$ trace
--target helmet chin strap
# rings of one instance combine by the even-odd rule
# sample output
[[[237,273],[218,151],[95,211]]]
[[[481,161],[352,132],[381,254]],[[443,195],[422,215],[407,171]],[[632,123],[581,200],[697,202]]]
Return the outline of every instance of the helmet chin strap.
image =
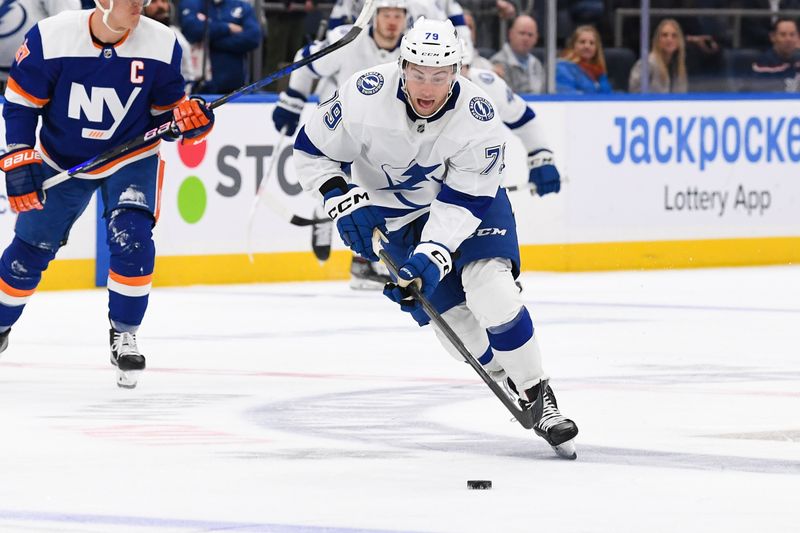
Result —
[[[114,7],[114,0],[109,0],[109,9],[104,9],[99,0],[94,0],[96,6],[103,14],[102,21],[105,26],[112,32],[118,34],[122,34],[126,32],[126,30],[117,30],[111,27],[108,22],[108,19]]]

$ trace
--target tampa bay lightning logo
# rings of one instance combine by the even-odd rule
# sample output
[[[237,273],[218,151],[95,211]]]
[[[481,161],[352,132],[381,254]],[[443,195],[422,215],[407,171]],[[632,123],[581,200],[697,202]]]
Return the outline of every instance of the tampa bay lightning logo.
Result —
[[[0,0],[0,39],[11,36],[18,32],[27,22],[28,14],[23,5],[16,0]]]
[[[490,121],[495,115],[492,104],[486,99],[482,97],[473,97],[469,104],[469,108],[472,115],[477,119],[481,121]]]
[[[415,203],[413,199],[416,191],[420,191],[436,184],[441,184],[444,180],[435,176],[436,172],[443,165],[439,164],[427,167],[419,165],[415,160],[407,167],[396,168],[385,164],[381,166],[389,186],[378,189],[384,191],[392,191],[396,199],[404,205],[416,209],[427,207],[431,195],[426,192],[421,195],[426,199],[424,204]]]
[[[494,83],[495,80],[495,76],[491,73],[487,72],[479,72],[478,75],[479,79],[484,83],[488,85]]]
[[[369,72],[360,76],[356,82],[357,88],[363,95],[372,95],[378,92],[384,86],[384,77],[378,72]]]

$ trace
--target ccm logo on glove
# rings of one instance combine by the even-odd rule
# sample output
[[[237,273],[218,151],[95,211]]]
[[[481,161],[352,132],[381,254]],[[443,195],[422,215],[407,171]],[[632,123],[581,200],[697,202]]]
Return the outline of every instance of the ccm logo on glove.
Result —
[[[359,207],[359,203],[363,202],[370,203],[370,199],[368,193],[362,189],[351,189],[348,193],[344,195],[342,199],[330,209],[327,214],[334,221],[341,214],[345,214],[352,209],[355,209]]]

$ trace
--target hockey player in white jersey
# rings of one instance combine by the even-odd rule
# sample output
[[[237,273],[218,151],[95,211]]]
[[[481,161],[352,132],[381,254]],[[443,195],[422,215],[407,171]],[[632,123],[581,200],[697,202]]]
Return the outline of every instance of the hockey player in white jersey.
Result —
[[[560,175],[554,163],[553,153],[547,140],[543,125],[537,120],[534,112],[519,95],[515,94],[501,77],[492,71],[470,67],[476,52],[470,43],[462,40],[463,59],[461,74],[483,89],[490,97],[502,121],[522,143],[528,155],[529,182],[539,196],[560,192],[561,180]]]
[[[81,0],[0,0],[0,89],[2,89],[6,81],[17,50],[22,43],[25,35],[38,21],[67,10],[81,10]]]
[[[472,37],[464,16],[464,12],[460,4],[454,0],[407,0],[409,27],[413,26],[413,22],[422,16],[428,20],[449,20],[455,27],[460,38],[465,39],[471,42]],[[328,23],[328,32],[340,26],[352,23],[363,8],[364,0],[337,0],[331,12]]]
[[[286,135],[294,135],[304,106],[311,93],[314,83],[318,81],[315,93],[323,100],[329,97],[343,81],[359,70],[383,63],[397,60],[399,56],[399,43],[406,26],[406,0],[376,0],[376,13],[368,31],[362,32],[357,39],[346,47],[293,72],[290,77],[288,89],[280,94],[278,103],[273,112],[273,120],[276,130],[280,131],[285,128]],[[354,255],[350,269],[351,273],[350,286],[355,289],[381,290],[388,279],[388,273],[380,263],[373,263]],[[340,26],[329,33],[328,39],[313,43],[298,51],[297,60],[312,54],[343,37],[349,30],[351,26]],[[330,224],[318,224],[313,227],[318,236],[330,243]]]
[[[383,64],[355,74],[328,100],[320,104],[296,136],[294,160],[302,187],[319,198],[348,246],[367,259],[378,259],[371,240],[376,229],[387,237],[380,245],[400,264],[399,279],[387,285],[383,292],[423,326],[429,319],[406,288],[416,283],[494,379],[507,381],[523,403],[542,399],[543,415],[533,429],[564,457],[575,458],[573,440],[579,429],[560,413],[544,370],[531,316],[522,301],[514,281],[519,272],[520,260],[514,220],[506,192],[500,187],[504,166],[503,125],[486,93],[460,75],[461,47],[451,22],[418,20],[402,40],[399,64]],[[437,335],[451,355],[462,358],[438,330]],[[341,162],[352,162],[351,177],[341,171]]]

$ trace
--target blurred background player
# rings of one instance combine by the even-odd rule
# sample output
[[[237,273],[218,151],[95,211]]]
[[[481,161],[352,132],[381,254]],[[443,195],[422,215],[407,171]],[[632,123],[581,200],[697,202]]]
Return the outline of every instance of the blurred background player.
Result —
[[[561,180],[560,175],[554,163],[553,153],[547,140],[543,125],[537,120],[534,112],[521,97],[513,92],[500,76],[493,71],[475,68],[471,66],[475,56],[474,48],[468,43],[462,40],[462,63],[461,74],[484,90],[489,96],[501,120],[521,142],[528,155],[529,183],[533,185],[537,194],[541,196],[560,191]]]
[[[344,82],[336,95],[315,109],[296,137],[294,159],[302,187],[324,202],[325,210],[335,221],[344,242],[366,259],[377,260],[372,241],[376,229],[383,233],[382,247],[401,264],[396,284],[387,284],[384,293],[423,326],[429,319],[406,289],[415,282],[495,380],[507,382],[524,406],[537,401],[544,410],[534,429],[563,457],[576,458],[573,442],[578,427],[560,413],[543,367],[531,317],[514,282],[521,264],[514,220],[506,192],[500,187],[504,166],[503,126],[487,94],[459,74],[462,49],[451,22],[420,19],[402,40],[399,64],[384,64],[356,74]],[[458,359],[462,358],[439,331],[435,331],[445,348]],[[341,161],[353,162],[351,177],[341,171]]]
[[[472,41],[472,36],[466,23],[461,5],[455,0],[407,0],[408,27],[410,28],[419,17],[423,17],[429,20],[450,20],[455,27],[460,38]],[[363,0],[337,0],[331,12],[328,22],[328,31],[342,25],[353,23],[363,7]]]
[[[146,360],[138,349],[136,335],[147,308],[155,257],[152,230],[158,216],[158,190],[163,173],[158,140],[122,155],[89,172],[77,175],[43,192],[44,180],[113,148],[173,118],[185,142],[201,142],[214,125],[213,113],[200,100],[186,100],[180,68],[181,50],[173,31],[141,14],[148,0],[96,0],[96,9],[65,12],[37,23],[26,35],[10,71],[3,112],[6,129],[7,152],[0,159],[0,169],[4,170],[9,204],[18,215],[14,237],[0,258],[0,352],[7,348],[10,331],[58,250],[67,242],[70,229],[99,187],[103,196],[110,261],[108,280],[111,362],[117,369],[117,385],[133,389]],[[37,146],[37,122],[41,121]]]
[[[316,82],[316,93],[322,102],[334,93],[339,84],[357,71],[394,60],[399,57],[399,43],[406,26],[406,0],[377,0],[375,16],[367,31],[361,33],[357,39],[346,47],[293,72],[290,77],[288,89],[281,93],[272,117],[276,130],[280,131],[285,128],[285,135],[293,135],[297,128],[302,110]],[[365,289],[380,290],[389,279],[384,266],[377,262],[373,263],[354,254],[351,266],[350,286],[355,289]],[[344,36],[349,30],[350,26],[339,26],[328,33],[329,37],[323,42],[318,41],[298,51],[296,60],[314,53]],[[314,226],[317,233],[327,232],[327,236],[315,235],[316,239],[330,240],[331,224]]]
[[[25,35],[38,21],[66,10],[81,10],[81,0],[1,0],[0,5],[0,91],[4,90],[9,71],[14,60],[15,54],[22,43]]]

